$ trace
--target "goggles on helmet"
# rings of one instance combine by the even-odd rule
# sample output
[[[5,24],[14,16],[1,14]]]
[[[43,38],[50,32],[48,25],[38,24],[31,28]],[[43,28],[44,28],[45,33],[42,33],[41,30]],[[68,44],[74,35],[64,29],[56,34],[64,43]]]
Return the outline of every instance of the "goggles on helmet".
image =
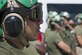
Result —
[[[43,15],[42,8],[42,3],[37,3],[37,4],[30,8],[31,9],[24,7],[14,7],[14,10],[11,10],[10,7],[1,11],[0,13],[4,13],[3,14],[1,18],[4,19],[5,16],[10,13],[17,13],[23,17],[29,17],[30,19],[35,21],[36,20],[41,20],[43,16],[41,15]]]

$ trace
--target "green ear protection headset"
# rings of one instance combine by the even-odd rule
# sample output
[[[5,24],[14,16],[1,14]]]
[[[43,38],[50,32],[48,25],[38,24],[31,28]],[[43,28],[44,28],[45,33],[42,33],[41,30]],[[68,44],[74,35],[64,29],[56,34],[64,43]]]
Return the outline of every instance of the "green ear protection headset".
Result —
[[[28,17],[32,20],[34,21],[37,20],[41,20],[42,18],[42,3],[38,3],[37,0],[16,0],[17,3],[22,5],[24,7],[14,7],[12,2],[14,1],[11,0],[10,3],[11,1],[10,7],[3,9],[2,9],[6,4],[7,6],[8,1],[6,0],[0,0],[0,14],[4,14],[2,15],[0,15],[1,20],[1,24],[3,21],[3,25],[5,29],[7,32],[8,34],[9,32],[9,36],[15,37],[13,36],[18,36],[19,33],[23,31],[21,30],[24,29],[24,18],[22,17]],[[19,29],[19,27],[20,27],[20,28]]]

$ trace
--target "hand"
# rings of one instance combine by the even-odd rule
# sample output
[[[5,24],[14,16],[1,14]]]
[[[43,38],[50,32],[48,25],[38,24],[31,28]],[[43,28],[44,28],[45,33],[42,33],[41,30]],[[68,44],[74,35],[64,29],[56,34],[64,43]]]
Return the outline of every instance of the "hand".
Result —
[[[36,48],[35,46],[36,50],[40,53],[38,54],[45,55],[46,51],[46,50],[43,45],[39,44],[36,44]]]

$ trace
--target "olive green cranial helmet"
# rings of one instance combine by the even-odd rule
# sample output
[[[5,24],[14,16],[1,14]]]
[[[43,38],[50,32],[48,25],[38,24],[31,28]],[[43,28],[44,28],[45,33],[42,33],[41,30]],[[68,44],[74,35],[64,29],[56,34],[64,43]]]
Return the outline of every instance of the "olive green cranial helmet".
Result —
[[[3,33],[4,33],[2,28],[0,28],[0,37],[2,38],[3,37]]]
[[[48,14],[48,18],[52,18],[56,16],[57,15],[59,14],[55,11],[50,11]]]
[[[48,18],[51,18],[52,16],[53,11],[50,11],[48,14]]]
[[[77,19],[77,23],[80,24],[82,21],[82,13],[78,13],[80,14],[77,14],[76,19]]]
[[[52,22],[60,24],[61,23],[62,25],[63,20],[60,15],[56,15],[52,20],[51,18]]]
[[[70,18],[70,14],[66,11],[62,12],[61,11],[60,16],[67,18]]]
[[[43,16],[42,7],[42,3],[38,2],[38,0],[0,0],[0,11],[4,9],[8,9],[8,7],[11,11],[8,10],[8,12],[12,12],[12,11],[16,12],[20,14],[24,17],[28,17],[32,19],[33,20],[40,19],[40,21]],[[7,12],[6,11],[6,13],[7,13]]]
[[[25,6],[29,8],[32,7],[36,2],[37,4],[37,0],[17,0],[18,2]],[[0,0],[0,9],[2,9],[5,4],[8,3],[8,0]],[[9,0],[11,1],[13,0]]]
[[[53,17],[54,19],[56,15],[57,15],[59,14],[55,11],[50,11],[48,14],[47,22],[49,23],[49,21],[53,19]]]

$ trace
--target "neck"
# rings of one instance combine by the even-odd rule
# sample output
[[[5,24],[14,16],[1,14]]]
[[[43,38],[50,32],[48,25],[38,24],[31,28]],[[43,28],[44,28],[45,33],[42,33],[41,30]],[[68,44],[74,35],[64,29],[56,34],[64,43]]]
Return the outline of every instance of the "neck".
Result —
[[[5,38],[8,43],[14,47],[18,48],[19,49],[23,49],[24,47],[24,46],[19,39],[20,38]]]

